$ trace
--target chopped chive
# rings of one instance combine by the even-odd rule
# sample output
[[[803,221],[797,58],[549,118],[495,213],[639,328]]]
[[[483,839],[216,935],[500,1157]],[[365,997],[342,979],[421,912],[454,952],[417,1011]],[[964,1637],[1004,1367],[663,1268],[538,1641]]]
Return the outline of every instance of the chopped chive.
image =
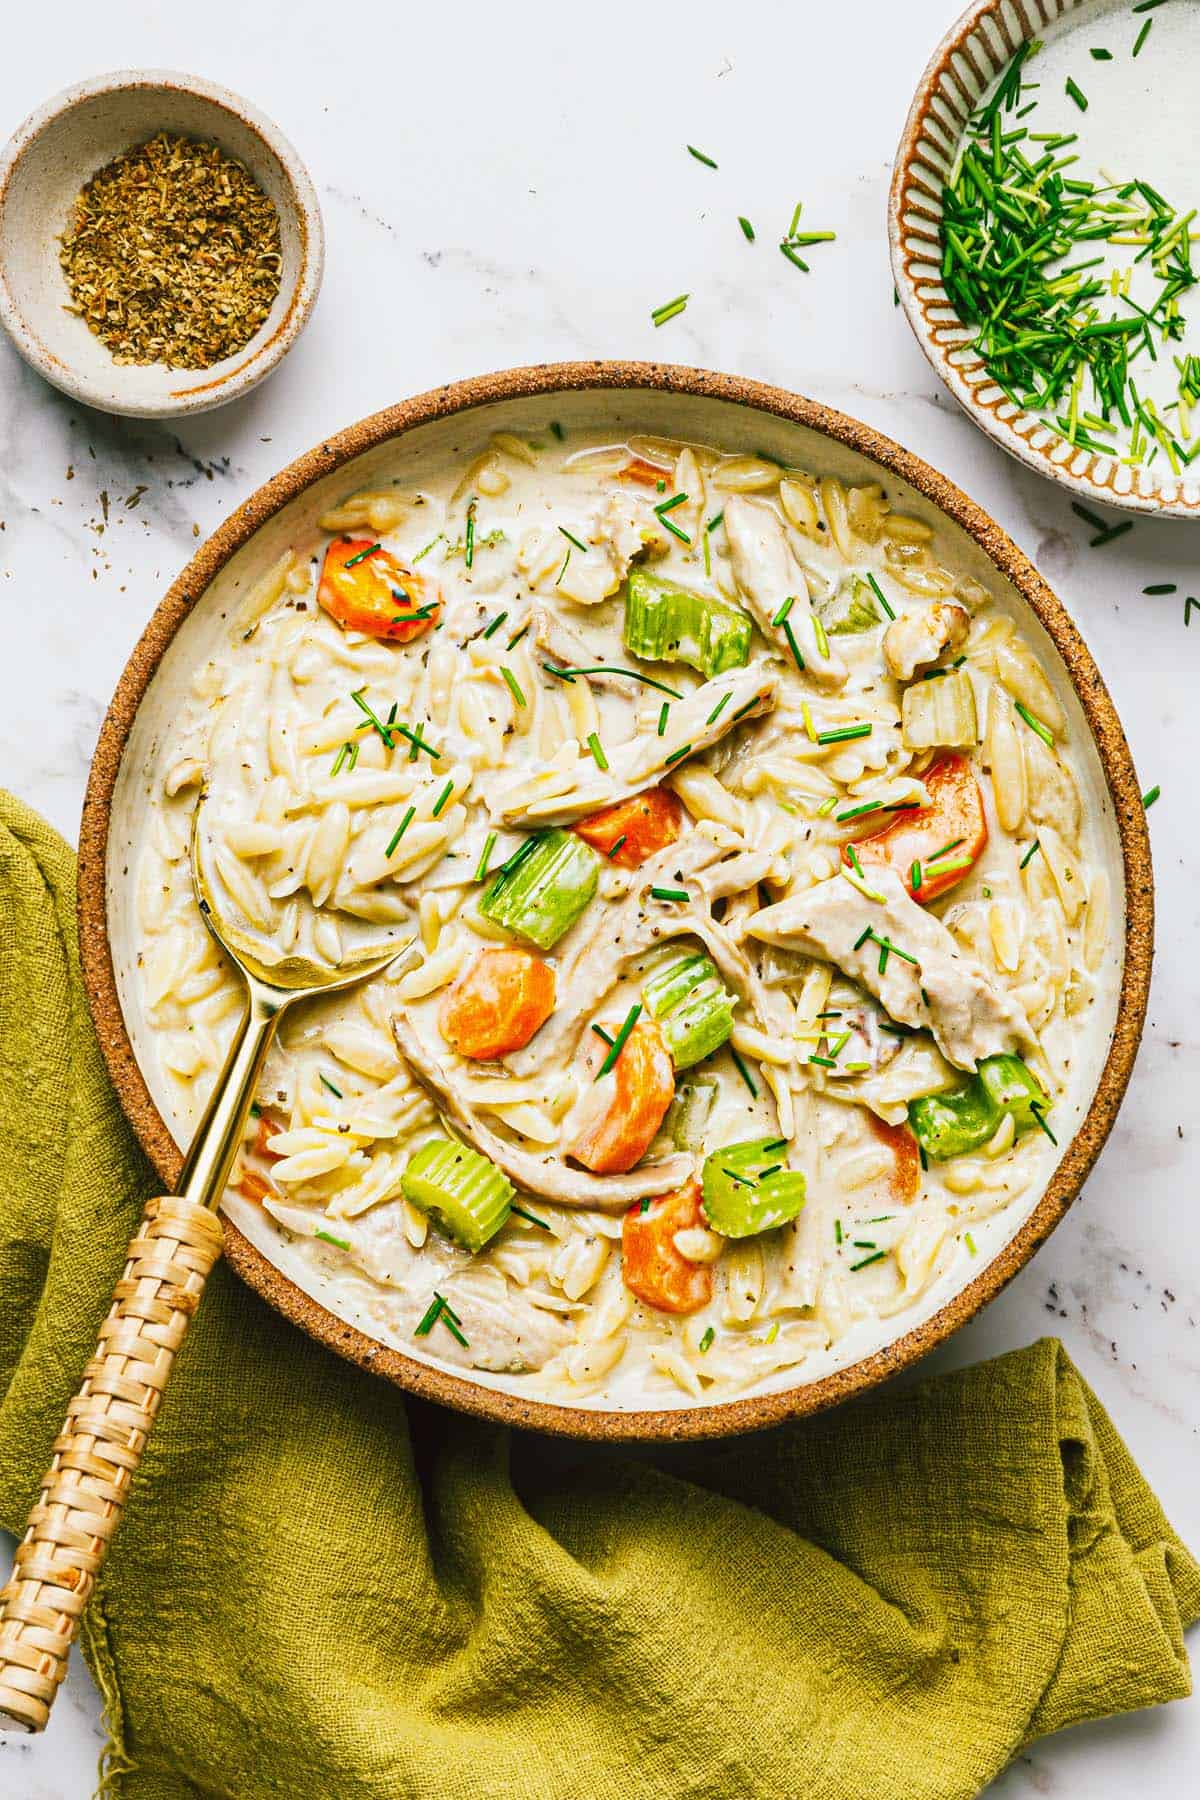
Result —
[[[483,639],[490,639],[508,617],[507,609],[500,612],[487,626],[482,633]]]
[[[454,791],[454,778],[449,778],[446,782],[432,808],[432,817],[439,817],[446,803]]]
[[[679,749],[669,754],[664,760],[664,766],[670,766],[677,761],[690,754],[692,750],[692,746],[690,743],[683,746]]]
[[[1153,19],[1146,19],[1139,32],[1132,48],[1132,57],[1137,58],[1152,28]]]
[[[755,231],[753,226],[749,219],[744,216],[738,215],[738,222],[743,234],[747,241],[751,243],[755,241]]]
[[[1030,1108],[1040,1129],[1050,1140],[1053,1145],[1058,1146],[1058,1140],[1046,1121],[1044,1115],[1044,1110],[1039,1102],[1031,1101]]]
[[[1160,796],[1161,790],[1160,786],[1156,784],[1143,795],[1142,800],[1143,808],[1147,810],[1151,807]]]
[[[847,822],[855,818],[882,808],[883,803],[876,800],[867,802],[848,809],[836,815],[836,822],[841,823]]]
[[[789,243],[781,241],[779,248],[784,257],[801,271],[806,273],[810,272],[808,263],[803,260]]]
[[[382,549],[382,543],[376,542],[347,560],[342,567],[347,570],[362,562]]]
[[[331,776],[337,776],[348,758],[348,768],[352,773],[358,760],[359,746],[358,741],[346,741],[341,745],[331,769]]]
[[[343,1251],[350,1251],[350,1241],[338,1237],[318,1227],[313,1234],[314,1238],[327,1243]]]
[[[515,648],[529,631],[530,627],[528,621],[508,640],[507,647],[510,651]]]
[[[853,947],[855,951],[859,950],[863,944],[874,937],[874,932],[873,927],[867,926],[857,939]]]
[[[496,832],[488,832],[473,880],[478,883],[483,881],[487,878],[489,858],[496,842]]]
[[[1099,61],[1106,61],[1113,60],[1112,54],[1108,49],[1101,47],[1091,47],[1090,54],[1093,59]]]
[[[582,667],[571,666],[557,667],[545,663],[541,665],[550,673],[564,679],[603,673],[613,674],[627,677],[666,694],[673,699],[682,699],[682,693],[657,679],[648,676],[636,670],[615,666],[602,665]]]
[[[318,1071],[318,1077],[323,1086],[336,1097],[339,1099],[345,1098],[342,1092],[323,1072]]]
[[[706,721],[706,725],[710,725],[716,722],[720,714],[728,703],[731,694],[727,691],[718,701],[717,704]]]
[[[588,552],[588,546],[564,527],[560,525],[557,529],[568,542],[586,555]]]
[[[597,1073],[596,1080],[609,1073],[615,1064],[642,1011],[641,1003],[635,1003],[630,1009]]]
[[[835,1219],[834,1223],[835,1243],[840,1246],[844,1240],[844,1233],[840,1219]]]
[[[443,537],[445,534],[438,532],[412,559],[414,565],[425,557]]]
[[[1157,596],[1173,594],[1177,591],[1177,584],[1169,582],[1167,583],[1155,584],[1144,587],[1142,591],[1145,596]]]
[[[552,1234],[552,1228],[548,1223],[519,1204],[513,1202],[510,1206],[510,1216],[515,1215],[525,1220],[540,1229]]]
[[[717,169],[718,165],[714,160],[689,143],[686,147],[690,155],[696,160],[710,169]]]
[[[828,1068],[837,1068],[836,1060],[817,1054],[813,1054],[809,1056],[808,1061]]]
[[[922,882],[922,871],[920,861],[914,860],[911,866],[910,875],[910,884],[914,892],[920,889]]]
[[[699,1341],[698,1350],[700,1354],[705,1354],[710,1349],[715,1337],[715,1332],[713,1327],[709,1324]]]
[[[385,851],[385,856],[390,859],[415,815],[415,807],[410,805],[407,809],[401,823],[393,835]]]
[[[650,895],[655,899],[667,902],[687,902],[691,897],[685,889],[651,886]]]
[[[500,672],[517,706],[522,709],[528,704],[519,684],[513,672],[505,665],[501,665]]]
[[[567,571],[569,564],[572,552],[568,547],[554,584],[557,589],[560,584]]]
[[[1102,547],[1122,536],[1133,529],[1133,522],[1128,520],[1113,525],[1107,528],[1101,533],[1089,540],[1089,548]]]
[[[441,752],[425,741],[419,729],[415,730],[402,723],[397,723],[390,728],[401,734],[411,745],[410,760],[415,760],[416,755],[420,752],[425,752],[435,761],[441,759]]]
[[[440,1316],[444,1304],[440,1295],[435,1294],[434,1299],[414,1330],[414,1336],[427,1336]]]
[[[772,626],[782,626],[788,617],[795,600],[795,596],[787,596],[771,620]]]
[[[470,570],[473,565],[475,542],[475,521],[476,501],[472,499],[467,506],[464,558],[465,567]]]
[[[609,860],[613,860],[627,841],[627,834],[622,833],[611,847],[606,854]]]
[[[711,533],[717,529],[723,522],[724,518],[724,507],[707,522],[705,529],[706,533]]]
[[[1088,100],[1082,91],[1071,77],[1067,77],[1065,84],[1065,92],[1074,102],[1081,112],[1085,112],[1088,108]]]
[[[790,621],[785,617],[782,621],[782,628],[784,632],[792,655],[798,669],[804,672],[805,662],[795,637]]]
[[[964,1235],[964,1242],[970,1255],[974,1256],[977,1252],[975,1242],[971,1233],[968,1230]]]
[[[653,510],[661,518],[663,514],[676,509],[687,501],[688,495],[682,492],[676,492],[671,498],[656,505]]]
[[[564,441],[565,436],[565,432],[563,427],[559,421],[555,420],[550,422],[550,430],[554,437],[560,442]]]
[[[593,731],[588,735],[587,744],[597,766],[601,772],[607,772],[610,767],[597,733]]]
[[[655,327],[658,328],[684,311],[690,296],[685,292],[670,302],[664,304],[653,310],[650,316]]]
[[[1021,702],[1016,701],[1015,710],[1031,730],[1035,732],[1049,748],[1053,748],[1055,743],[1054,733]]]
[[[611,1046],[614,1041],[613,1036],[603,1027],[597,1023],[593,1023],[591,1027],[592,1031],[603,1040],[606,1046]]]
[[[662,526],[681,542],[690,547],[692,543],[690,535],[683,530],[671,519],[656,507],[655,511]]]
[[[753,1097],[757,1098],[757,1087],[743,1059],[737,1049],[731,1046],[730,1050],[731,1056],[740,1075]]]
[[[1040,847],[1040,840],[1035,838],[1019,863],[1019,867],[1022,871],[1026,867]]]
[[[866,578],[880,604],[889,620],[895,620],[896,615],[884,594],[873,572],[867,571]]]
[[[378,717],[363,697],[365,690],[360,688],[352,693],[350,697],[363,713],[388,750],[394,747],[390,732],[391,721],[386,725]]]
[[[850,1265],[850,1272],[856,1272],[877,1262],[885,1257],[886,1251],[876,1251],[855,1263]]]
[[[877,1249],[877,1242],[873,1240],[864,1240],[852,1239],[852,1247],[866,1249]]]
[[[859,739],[870,735],[873,728],[869,722],[857,725],[838,729],[817,734],[816,742],[820,745],[824,745]]]
[[[670,708],[670,702],[664,702],[661,707],[657,724],[657,735],[662,738],[665,734]]]
[[[1190,623],[1190,615],[1193,607],[1200,607],[1200,603],[1194,597],[1188,596],[1185,601],[1184,616],[1184,623],[1186,628]]]
[[[1165,4],[1167,0],[1137,0],[1137,3],[1132,6],[1131,10],[1134,15],[1147,13],[1157,9],[1160,5]]]
[[[830,654],[828,639],[823,622],[814,614],[812,618],[812,625],[819,652],[823,658],[828,659]]]

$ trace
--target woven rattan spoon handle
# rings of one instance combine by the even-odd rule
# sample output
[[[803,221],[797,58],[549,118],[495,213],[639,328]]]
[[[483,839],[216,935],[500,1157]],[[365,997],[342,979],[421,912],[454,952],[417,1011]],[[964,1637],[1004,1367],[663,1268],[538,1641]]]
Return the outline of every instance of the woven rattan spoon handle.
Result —
[[[280,1001],[251,982],[248,1008],[181,1170],[179,1196],[153,1199],[147,1205],[79,1391],[70,1404],[8,1582],[0,1595],[0,1727],[42,1730],[67,1669],[70,1647],[118,1523],[176,1358],[211,1270],[222,1252],[223,1231],[216,1209],[242,1138],[248,1107],[277,1024]]]
[[[168,1197],[151,1200],[146,1207],[93,1355],[58,1438],[9,1581],[0,1598],[0,1723],[37,1732],[45,1726],[58,1688],[66,1673],[69,1651],[141,1458],[174,1362],[209,1273],[221,1254],[223,1231],[216,1213],[192,1200]]]

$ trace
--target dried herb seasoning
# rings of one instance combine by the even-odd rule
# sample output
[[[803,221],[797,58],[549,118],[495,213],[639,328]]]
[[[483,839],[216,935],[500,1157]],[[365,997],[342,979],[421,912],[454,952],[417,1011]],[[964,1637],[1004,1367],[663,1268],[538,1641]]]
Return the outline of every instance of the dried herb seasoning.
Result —
[[[60,259],[70,296],[68,305],[106,345],[119,365],[158,363],[175,368],[205,368],[238,352],[265,322],[281,283],[280,225],[276,208],[245,167],[214,145],[163,132],[122,154],[95,173],[77,197],[61,242]]]

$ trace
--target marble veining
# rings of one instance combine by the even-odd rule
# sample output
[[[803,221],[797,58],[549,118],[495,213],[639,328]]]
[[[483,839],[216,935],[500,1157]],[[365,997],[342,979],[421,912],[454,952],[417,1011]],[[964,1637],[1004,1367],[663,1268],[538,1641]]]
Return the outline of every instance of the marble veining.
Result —
[[[0,77],[0,138],[45,97],[77,78],[117,66],[183,67],[239,90],[277,119],[310,167],[326,215],[326,284],[311,325],[279,372],[244,400],[176,427],[93,415],[47,387],[0,343],[0,770],[4,782],[74,839],[94,736],[116,679],[153,605],[197,544],[261,481],[324,434],[406,394],[484,369],[578,355],[668,359],[757,375],[860,415],[947,472],[1001,521],[1055,587],[1084,631],[1121,713],[1145,787],[1163,786],[1150,818],[1159,888],[1157,970],[1142,1053],[1117,1127],[1079,1202],[1033,1262],[993,1305],[924,1367],[957,1366],[1055,1332],[1098,1391],[1183,1536],[1200,1546],[1200,1228],[1194,1220],[1200,897],[1194,839],[1200,613],[1185,628],[1183,598],[1199,581],[1188,525],[1146,521],[1098,552],[1063,493],[986,442],[935,380],[893,304],[883,217],[891,158],[920,68],[953,15],[955,0],[819,9],[766,0],[738,14],[712,0],[694,0],[688,15],[610,0],[600,24],[543,0],[508,8],[406,12],[365,0],[358,30],[338,32],[318,0],[215,0],[200,11],[62,0],[49,33],[29,8],[8,19]],[[1134,1791],[1187,1792],[1200,1759],[1200,1701],[1070,1731],[1019,1756],[991,1794],[1121,1800]],[[0,1791],[14,1800],[81,1800],[91,1791],[101,1738],[98,1701],[77,1665],[44,1739],[0,1741]],[[775,249],[799,197],[807,224],[836,230],[801,276]],[[656,332],[649,310],[686,289],[689,309]],[[369,71],[392,64],[401,85],[374,104]],[[709,172],[685,154],[691,141],[721,164]],[[1146,598],[1143,587],[1175,581],[1177,594]],[[758,242],[744,243],[737,214],[753,219]]]

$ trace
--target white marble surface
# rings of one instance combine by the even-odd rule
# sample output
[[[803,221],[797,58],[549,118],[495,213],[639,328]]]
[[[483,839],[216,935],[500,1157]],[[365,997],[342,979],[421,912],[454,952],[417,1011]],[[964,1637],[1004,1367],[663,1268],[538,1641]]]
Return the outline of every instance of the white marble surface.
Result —
[[[0,776],[72,838],[101,711],[150,609],[192,549],[250,489],[324,433],[417,389],[495,367],[578,355],[668,359],[761,376],[861,415],[950,473],[1009,529],[1072,608],[1114,693],[1146,785],[1164,787],[1151,819],[1159,884],[1158,973],[1139,1067],[1117,1129],[1081,1200],[1023,1276],[937,1360],[965,1363],[1056,1331],[1106,1403],[1183,1536],[1200,1546],[1200,1227],[1194,1217],[1199,908],[1187,819],[1196,820],[1200,615],[1185,632],[1182,599],[1196,564],[1188,526],[1142,522],[1108,549],[1093,552],[1064,495],[993,449],[938,386],[893,305],[883,222],[890,162],[911,91],[955,0],[832,6],[768,0],[741,9],[703,0],[683,9],[616,0],[588,15],[551,3],[406,9],[366,0],[349,17],[315,0],[211,0],[202,8],[59,0],[52,16],[28,6],[8,14],[0,70],[0,138],[43,98],[76,78],[122,65],[188,68],[242,91],[279,121],[311,168],[326,216],[329,270],[313,324],[282,369],[250,398],[174,431],[88,414],[46,387],[0,342]],[[1200,1757],[1200,1701],[1068,1733],[1022,1757],[992,1791],[1007,1800],[1029,1792],[1100,1800],[1191,1791]],[[99,1742],[96,1701],[76,1668],[46,1738],[0,1745],[0,1791],[16,1800],[79,1800],[90,1792]],[[810,223],[837,229],[802,277],[774,249],[798,197]],[[649,309],[688,288],[688,312],[655,332]],[[1176,580],[1178,597],[1144,599],[1143,586]],[[690,141],[719,160],[714,174],[685,155]],[[743,211],[760,230],[752,248],[736,227]]]

